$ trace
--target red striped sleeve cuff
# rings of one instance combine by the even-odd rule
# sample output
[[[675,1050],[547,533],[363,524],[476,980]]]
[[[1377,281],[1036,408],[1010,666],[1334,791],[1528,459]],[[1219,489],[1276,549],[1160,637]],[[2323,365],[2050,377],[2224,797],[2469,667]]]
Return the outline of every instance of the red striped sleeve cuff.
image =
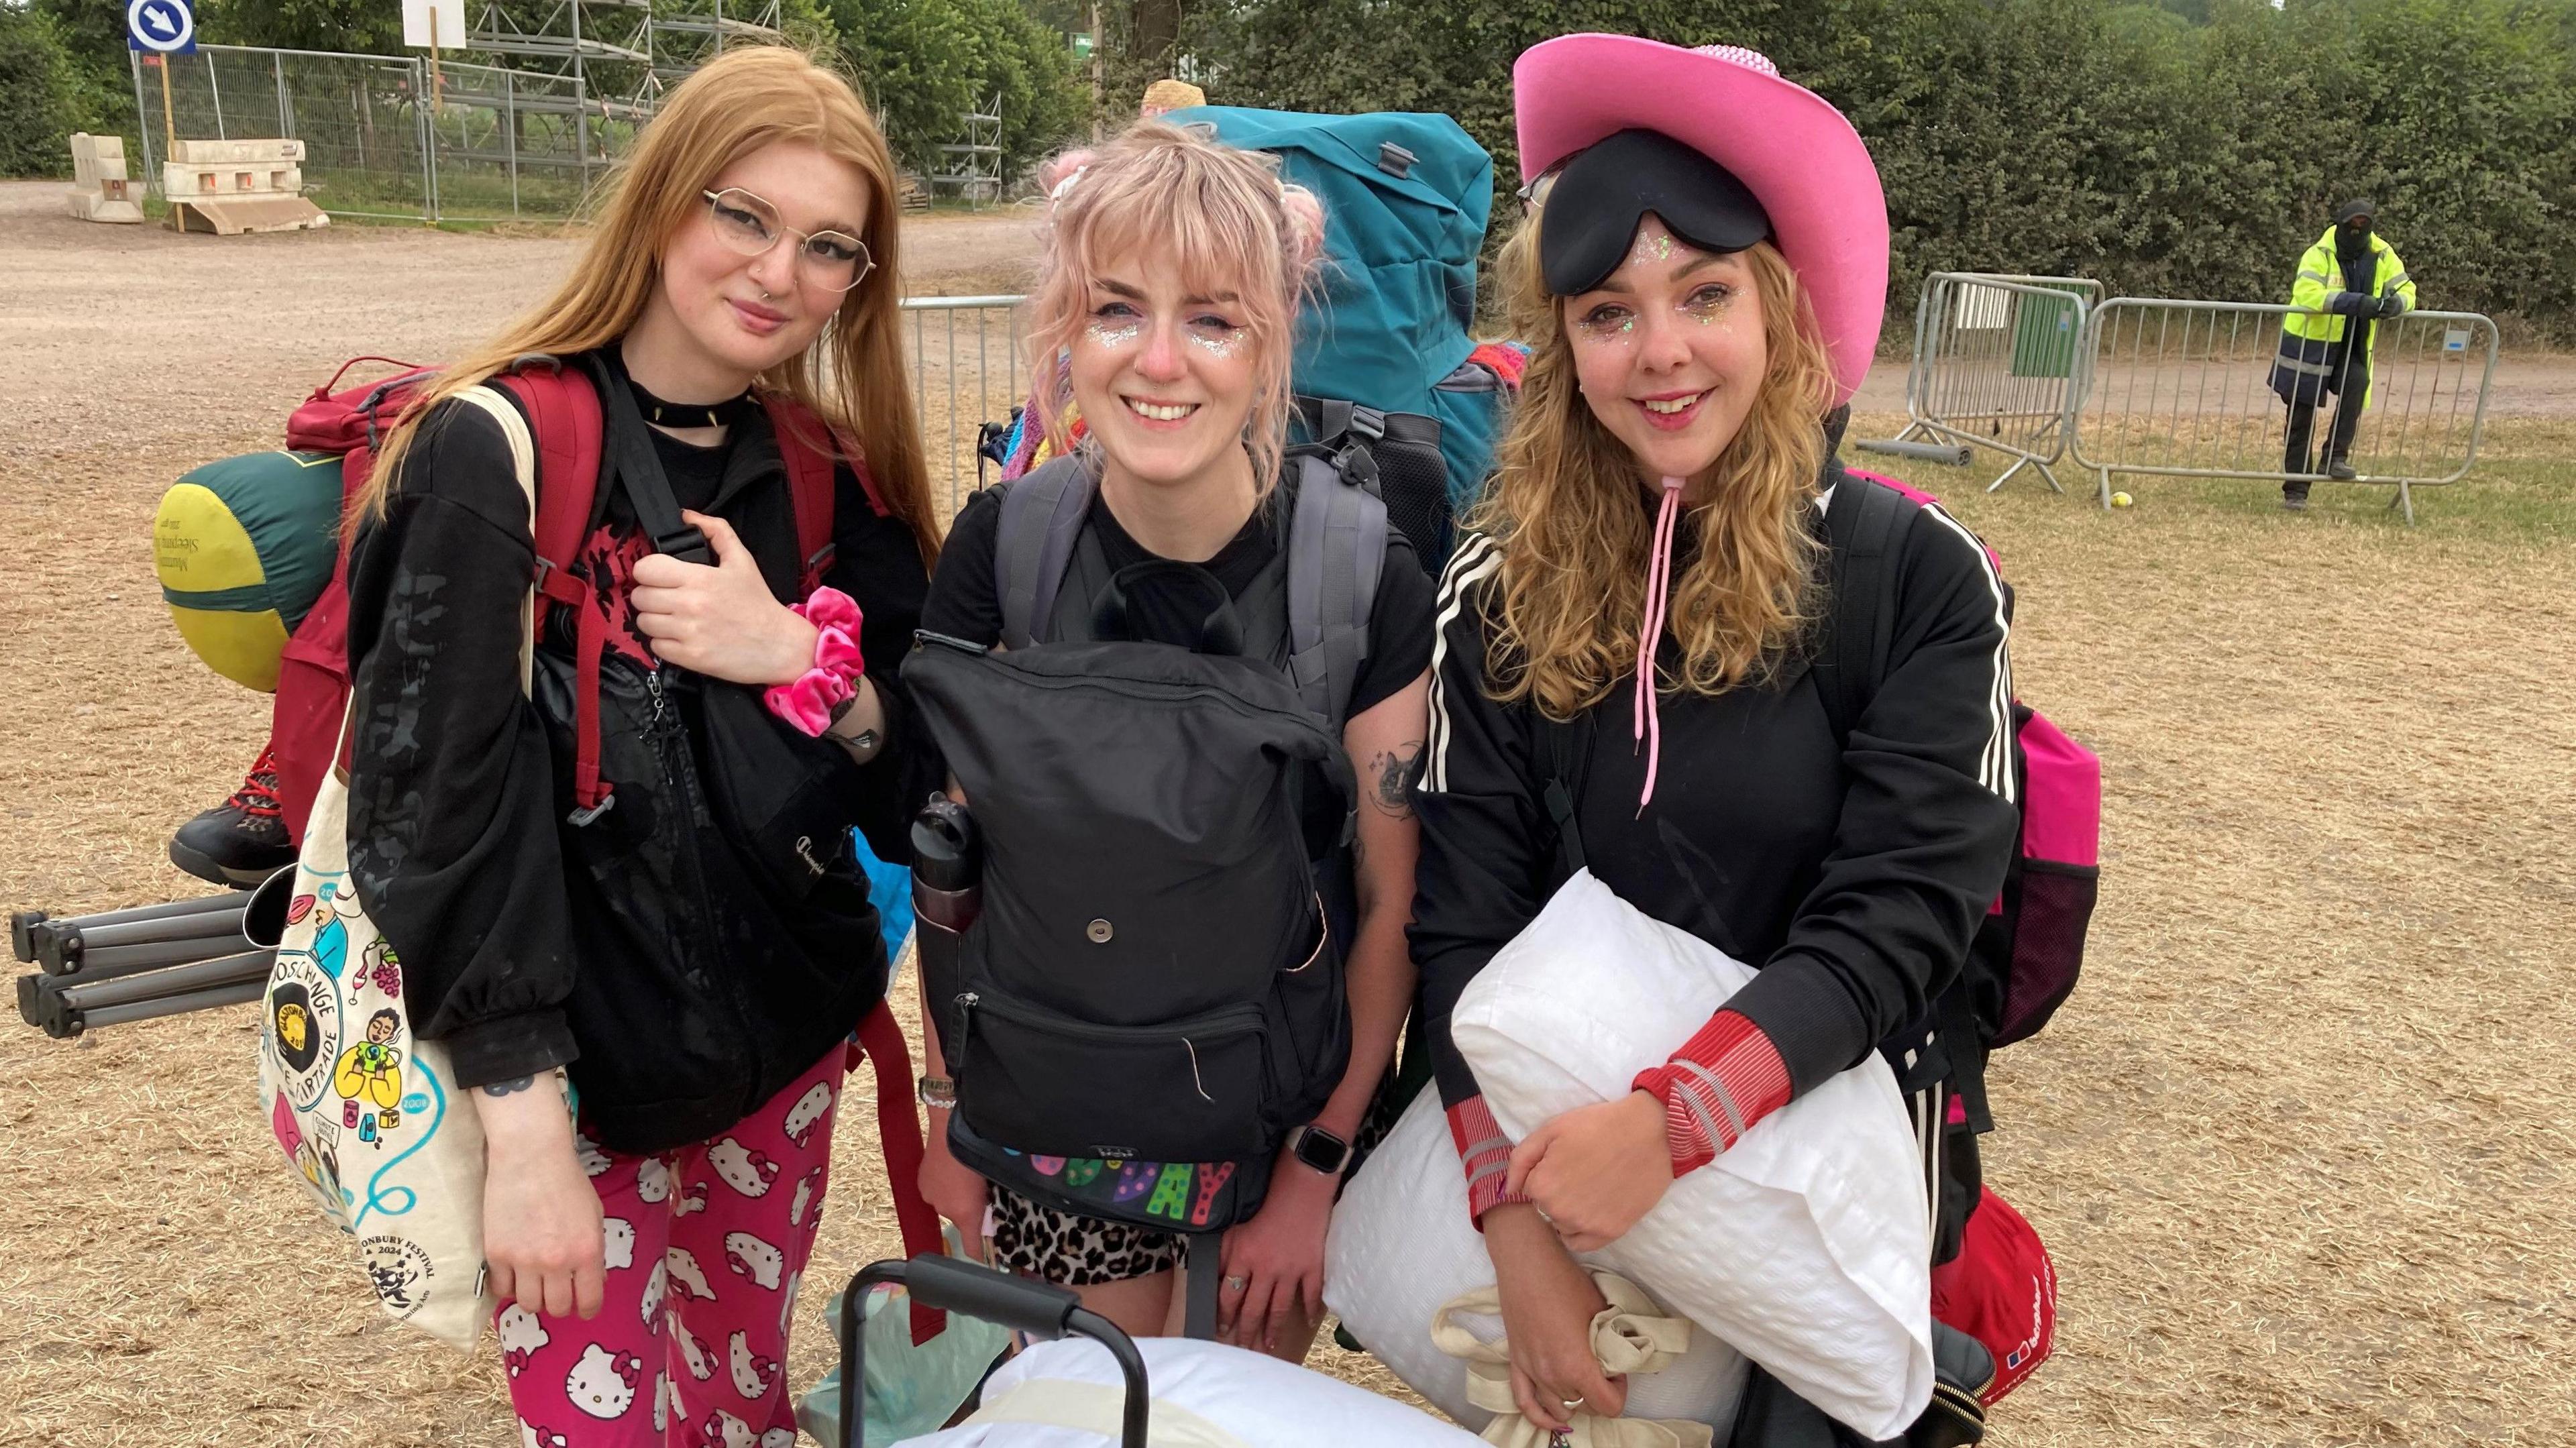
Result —
[[[1470,1216],[1481,1224],[1482,1215],[1496,1205],[1529,1201],[1527,1195],[1507,1195],[1504,1190],[1513,1143],[1505,1136],[1480,1095],[1449,1107],[1447,1118],[1466,1175]]]
[[[1738,1140],[1755,1123],[1787,1103],[1792,1095],[1791,1080],[1777,1048],[1748,1017],[1723,1009],[1675,1052],[1666,1065],[1639,1072],[1631,1086],[1657,1096],[1665,1104],[1667,1140],[1676,1177],[1707,1164]]]

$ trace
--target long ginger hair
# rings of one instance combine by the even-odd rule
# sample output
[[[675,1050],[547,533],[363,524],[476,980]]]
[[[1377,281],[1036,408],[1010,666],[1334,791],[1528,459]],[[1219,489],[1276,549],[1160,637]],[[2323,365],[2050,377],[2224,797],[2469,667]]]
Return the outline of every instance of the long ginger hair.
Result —
[[[358,510],[380,515],[420,421],[430,407],[492,378],[529,354],[563,356],[610,346],[634,326],[658,283],[662,253],[676,232],[705,213],[704,189],[735,159],[776,142],[802,142],[856,168],[868,181],[870,202],[863,238],[878,268],[846,296],[811,348],[762,374],[756,387],[800,402],[857,444],[885,505],[909,526],[926,561],[937,552],[927,475],[899,329],[899,213],[896,169],[884,138],[853,83],[790,47],[754,46],[729,51],[678,85],[609,180],[587,248],[553,295],[488,343],[450,365],[425,386],[381,446]]]
[[[1487,688],[1500,701],[1530,700],[1545,716],[1564,722],[1599,701],[1634,667],[1642,627],[1653,514],[1634,458],[1593,412],[1581,393],[1561,298],[1548,294],[1540,273],[1536,217],[1517,232],[1501,254],[1501,279],[1512,327],[1533,349],[1488,495],[1467,521],[1499,543],[1497,628],[1487,670]],[[1706,496],[1687,505],[1679,527],[1696,532],[1697,557],[1671,584],[1668,629],[1680,646],[1680,669],[1658,681],[1662,689],[1709,695],[1769,679],[1797,645],[1810,613],[1819,546],[1810,530],[1808,513],[1826,453],[1821,420],[1835,392],[1821,332],[1787,262],[1767,241],[1745,253],[1763,309],[1767,363],[1760,389],[1739,431],[1716,458]]]
[[[1228,147],[1166,122],[1145,119],[1096,150],[1073,150],[1055,158],[1041,174],[1052,198],[1025,341],[1031,375],[1052,378],[1089,319],[1091,285],[1109,258],[1143,255],[1170,262],[1190,289],[1201,296],[1234,295],[1254,361],[1254,396],[1245,429],[1257,495],[1268,496],[1284,451],[1298,308],[1323,247],[1323,216],[1317,199],[1302,187],[1282,183],[1275,156]],[[1040,387],[1040,422],[1058,453],[1073,451],[1064,391]]]

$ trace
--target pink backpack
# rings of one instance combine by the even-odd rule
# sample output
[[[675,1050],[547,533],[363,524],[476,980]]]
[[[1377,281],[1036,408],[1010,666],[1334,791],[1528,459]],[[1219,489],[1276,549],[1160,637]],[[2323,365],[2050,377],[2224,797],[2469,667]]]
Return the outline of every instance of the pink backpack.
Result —
[[[2039,1032],[2078,983],[2085,939],[2097,895],[2102,773],[2098,757],[2017,698],[2012,705],[2020,824],[2019,851],[1972,947],[1964,972],[1965,1000],[1974,1010],[1973,1050],[1997,1050]],[[1846,470],[1844,476],[1859,487],[1838,487],[1826,517],[1842,547],[1834,594],[1833,642],[1819,681],[1838,735],[1847,737],[1884,672],[1894,610],[1890,550],[1918,508],[1938,505],[1934,497],[1883,475]],[[1971,1116],[1983,1118],[1983,1093],[1976,1083],[1962,1082]],[[2005,585],[2005,611],[2009,619],[2014,596]]]

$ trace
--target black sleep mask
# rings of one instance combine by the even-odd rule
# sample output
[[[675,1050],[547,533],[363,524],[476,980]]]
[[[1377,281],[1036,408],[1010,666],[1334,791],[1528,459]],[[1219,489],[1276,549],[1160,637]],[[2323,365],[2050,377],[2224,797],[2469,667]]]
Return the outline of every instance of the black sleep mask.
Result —
[[[1552,296],[1573,296],[1596,288],[1621,266],[1645,214],[1654,213],[1674,236],[1706,252],[1738,252],[1769,236],[1771,228],[1767,213],[1752,192],[1728,170],[1697,150],[1660,132],[1629,128],[1578,153],[1530,191],[1540,210],[1540,258],[1544,283]]]

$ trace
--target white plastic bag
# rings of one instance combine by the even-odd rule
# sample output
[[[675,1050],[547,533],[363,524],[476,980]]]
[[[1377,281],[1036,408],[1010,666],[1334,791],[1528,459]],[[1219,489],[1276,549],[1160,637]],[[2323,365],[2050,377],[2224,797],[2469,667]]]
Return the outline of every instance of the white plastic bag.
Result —
[[[1481,1433],[1495,1415],[1468,1402],[1466,1364],[1433,1344],[1431,1325],[1443,1306],[1496,1280],[1481,1234],[1469,1218],[1464,1176],[1435,1090],[1426,1088],[1349,1183],[1334,1214],[1326,1246],[1325,1300],[1352,1335],[1405,1383],[1451,1418]],[[1635,1417],[1688,1420],[1710,1425],[1723,1443],[1747,1374],[1743,1356],[1711,1334],[1698,1331],[1680,1360],[1659,1373],[1635,1375],[1629,1381],[1626,1413]],[[1501,1340],[1504,1328],[1498,1315],[1459,1314],[1454,1320],[1485,1344]]]
[[[1408,1405],[1259,1353],[1219,1343],[1173,1338],[1139,1340],[1153,1402],[1149,1442],[1156,1448],[1482,1448],[1469,1434]],[[985,1386],[979,1411],[956,1428],[905,1441],[904,1448],[1116,1448],[1124,1381],[1106,1349],[1084,1338],[1035,1345],[999,1369]]]
[[[1930,1217],[1919,1154],[1892,1072],[1875,1053],[1754,1126],[1711,1165],[1679,1179],[1651,1213],[1594,1258],[1743,1352],[1817,1408],[1873,1440],[1898,1437],[1923,1410],[1933,1389],[1929,1307]],[[1560,1113],[1627,1094],[1634,1074],[1664,1060],[1754,973],[1697,937],[1644,915],[1586,872],[1578,872],[1468,986],[1451,1016],[1451,1031],[1501,1129],[1517,1140]]]

